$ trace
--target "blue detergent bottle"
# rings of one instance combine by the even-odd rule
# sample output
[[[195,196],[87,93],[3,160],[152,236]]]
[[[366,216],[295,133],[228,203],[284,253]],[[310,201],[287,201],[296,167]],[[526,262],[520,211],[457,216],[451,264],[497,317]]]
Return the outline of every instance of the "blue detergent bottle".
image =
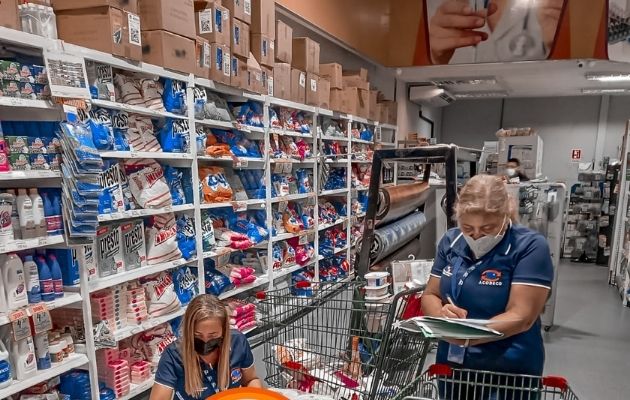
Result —
[[[54,211],[52,202],[49,197],[45,191],[42,195],[44,207],[44,213],[46,222],[47,234],[50,235],[55,235],[56,233],[54,222]]]
[[[49,251],[48,258],[48,265],[50,269],[52,277],[55,298],[60,298],[64,296],[63,283],[63,277],[59,262],[58,261],[55,254]]]
[[[61,235],[64,231],[62,215],[61,193],[54,193],[52,203],[52,208],[54,215],[54,226],[56,234]]]
[[[46,302],[55,300],[55,295],[53,279],[51,271],[48,265],[44,256],[40,255],[36,257],[35,261],[38,267],[40,283],[40,288],[42,300]]]

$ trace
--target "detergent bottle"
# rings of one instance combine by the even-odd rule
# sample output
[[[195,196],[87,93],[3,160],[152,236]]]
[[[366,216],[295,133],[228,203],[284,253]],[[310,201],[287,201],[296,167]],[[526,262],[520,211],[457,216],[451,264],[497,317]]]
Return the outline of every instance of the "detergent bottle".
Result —
[[[17,204],[22,239],[31,239],[36,237],[35,232],[36,231],[34,218],[33,213],[33,203],[31,199],[28,195],[25,189],[18,189]]]
[[[57,259],[55,255],[49,252],[48,259],[48,265],[50,269],[52,277],[54,292],[56,299],[64,296],[63,284],[63,280],[61,268]]]
[[[0,389],[8,387],[11,383],[12,379],[12,375],[11,366],[9,358],[9,354],[1,338],[0,341]]]
[[[47,234],[46,221],[43,201],[36,188],[34,188],[29,190],[29,196],[31,200],[32,204],[33,219],[35,231],[34,232],[35,237],[45,237]]]
[[[35,260],[36,264],[37,264],[40,284],[40,288],[42,300],[46,302],[53,301],[55,300],[55,293],[53,280],[51,271],[43,255],[38,255]]]
[[[17,380],[24,380],[32,376],[32,375],[37,369],[36,357],[33,339],[31,336],[18,341],[12,341],[11,352],[12,363],[15,371],[15,376]]]
[[[22,238],[19,215],[18,211],[17,196],[15,189],[10,189],[6,192],[14,196],[13,206],[11,216],[11,220],[13,232],[13,236],[15,240],[23,239]]]
[[[36,264],[33,260],[33,255],[26,255],[24,258],[24,263],[23,263],[27,288],[28,303],[33,304],[38,303],[42,301],[41,294],[39,276],[38,268]]]
[[[6,258],[2,267],[2,274],[7,300],[7,308],[10,310],[15,310],[27,306],[28,301],[23,263],[17,254],[11,253]]]

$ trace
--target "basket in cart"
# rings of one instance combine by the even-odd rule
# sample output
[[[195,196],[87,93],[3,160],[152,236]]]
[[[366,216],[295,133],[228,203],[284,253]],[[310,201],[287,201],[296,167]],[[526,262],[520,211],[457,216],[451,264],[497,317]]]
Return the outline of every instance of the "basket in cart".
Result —
[[[431,342],[420,335],[412,334],[394,327],[394,322],[409,313],[409,308],[420,293],[421,288],[391,296],[386,295],[377,300],[368,300],[365,296],[364,282],[327,285],[312,289],[308,296],[296,296],[294,287],[268,292],[261,304],[264,308],[269,329],[265,338],[265,362],[267,370],[267,382],[271,387],[294,389],[332,399],[362,400],[375,399],[390,399],[408,385],[421,373]]]
[[[447,365],[437,364],[432,366],[412,383],[396,395],[393,400],[579,400],[569,386],[566,379],[559,377],[546,377],[511,374],[452,368]]]

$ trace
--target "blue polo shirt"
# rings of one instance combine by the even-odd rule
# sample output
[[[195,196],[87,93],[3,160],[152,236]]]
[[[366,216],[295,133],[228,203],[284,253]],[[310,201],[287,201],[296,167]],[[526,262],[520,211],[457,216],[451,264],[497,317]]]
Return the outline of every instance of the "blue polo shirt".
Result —
[[[194,400],[205,399],[217,393],[218,391],[218,382],[216,372],[213,368],[200,360],[200,364],[202,371],[202,381],[204,386],[204,390],[199,397],[192,397],[187,394],[185,390],[185,378],[183,361],[179,348],[179,341],[168,346],[163,353],[160,359],[155,377],[155,382],[174,390],[174,400]],[[230,366],[230,371],[231,380],[229,389],[241,387],[242,374],[242,370],[250,368],[254,365],[254,358],[248,341],[245,335],[238,331],[232,330],[231,335]]]
[[[513,225],[508,228],[502,241],[492,250],[479,260],[475,260],[469,247],[460,230],[456,228],[449,230],[440,241],[431,275],[440,279],[440,292],[443,300],[449,294],[457,306],[467,310],[469,319],[490,319],[505,312],[512,285],[528,285],[551,289],[554,273],[550,252],[546,239],[540,234],[521,225]],[[527,331],[505,339],[494,342],[467,348],[462,365],[455,365],[459,367],[509,373],[542,375],[545,357],[541,330],[541,323],[539,318],[536,323]],[[438,347],[437,362],[450,364],[448,360],[449,343],[440,342]],[[467,271],[471,271],[460,286],[460,281]]]

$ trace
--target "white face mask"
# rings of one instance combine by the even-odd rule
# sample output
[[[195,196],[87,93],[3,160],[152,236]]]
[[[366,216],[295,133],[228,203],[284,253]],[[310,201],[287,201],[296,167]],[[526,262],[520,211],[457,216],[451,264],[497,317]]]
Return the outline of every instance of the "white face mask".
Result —
[[[513,177],[517,175],[517,173],[516,169],[512,168],[508,168],[505,170],[508,177]]]
[[[476,240],[469,236],[464,234],[464,238],[475,257],[477,259],[481,258],[489,252],[500,243],[504,236],[503,229],[505,225],[506,218],[505,217],[503,223],[499,232],[496,236],[491,236],[487,235],[480,238]]]

